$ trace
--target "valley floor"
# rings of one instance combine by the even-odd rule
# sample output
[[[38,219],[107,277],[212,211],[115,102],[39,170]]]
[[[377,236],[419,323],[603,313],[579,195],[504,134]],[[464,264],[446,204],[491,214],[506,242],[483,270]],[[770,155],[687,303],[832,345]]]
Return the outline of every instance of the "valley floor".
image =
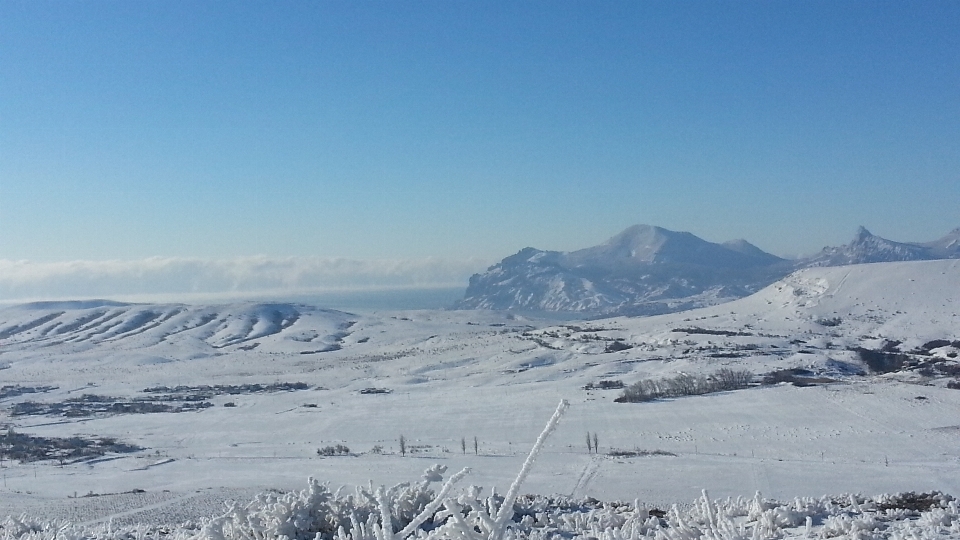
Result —
[[[432,462],[447,465],[451,470],[472,467],[467,483],[505,489],[515,476],[544,421],[561,396],[573,398],[571,407],[545,448],[524,488],[525,492],[632,501],[663,508],[692,501],[706,488],[714,497],[750,495],[757,491],[775,499],[838,493],[875,493],[936,490],[960,494],[960,419],[960,391],[894,382],[861,382],[804,388],[785,385],[646,403],[613,404],[614,391],[582,391],[544,383],[516,387],[421,387],[378,396],[323,389],[234,398],[238,407],[217,407],[199,412],[119,416],[86,421],[55,422],[39,419],[18,424],[19,430],[45,436],[69,433],[107,433],[147,447],[144,452],[61,466],[56,463],[6,463],[0,495],[0,513],[58,512],[83,522],[125,518],[140,520],[197,519],[225,500],[241,500],[262,489],[302,490],[309,475],[332,485],[388,485],[415,480]],[[338,443],[350,447],[350,456],[319,457],[315,450]],[[585,439],[587,433],[597,433],[600,453],[588,454]],[[653,455],[614,457],[610,450],[646,450]],[[399,455],[398,437],[405,436],[408,455]],[[127,496],[81,497],[90,494],[123,494]],[[478,454],[473,454],[473,436],[478,438]],[[467,441],[468,453],[462,453],[461,437]]]

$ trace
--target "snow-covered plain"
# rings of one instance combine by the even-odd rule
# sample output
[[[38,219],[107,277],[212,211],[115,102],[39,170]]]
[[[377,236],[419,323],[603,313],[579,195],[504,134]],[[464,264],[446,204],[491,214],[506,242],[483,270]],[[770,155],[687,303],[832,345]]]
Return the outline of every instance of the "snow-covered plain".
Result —
[[[463,483],[507,489],[560,398],[571,404],[522,488],[524,492],[640,502],[645,508],[690,505],[706,488],[712,497],[762,496],[785,499],[847,493],[866,494],[936,490],[960,495],[960,392],[918,372],[866,375],[855,348],[912,352],[935,340],[960,341],[960,261],[926,261],[806,269],[741,300],[708,308],[655,317],[562,322],[498,312],[464,311],[342,312],[295,304],[242,303],[218,306],[131,304],[92,301],[23,305],[0,310],[0,386],[32,387],[41,391],[0,399],[0,425],[36,437],[111,437],[144,450],[83,461],[3,462],[0,513],[61,517],[77,523],[171,523],[216,514],[225,500],[246,501],[257,491],[302,489],[309,475],[332,485],[387,485],[414,480],[432,463],[473,470]],[[643,403],[613,403],[620,390],[583,390],[584,385],[713,372],[721,368],[746,369],[758,374],[799,367],[839,382],[802,387],[784,384]],[[204,394],[210,407],[190,411],[129,414],[105,411],[82,416],[33,407],[37,414],[12,414],[27,401],[46,407],[91,394],[87,401],[132,403],[185,386],[200,394],[202,385],[232,390]],[[957,348],[948,344],[927,350],[929,357],[956,364]],[[317,449],[340,444],[350,448],[349,456],[319,457]],[[655,455],[609,456],[611,450],[647,450]],[[599,453],[587,453],[586,433],[598,436]],[[310,388],[276,391],[276,383],[304,383]],[[399,436],[403,435],[408,453],[400,455]],[[613,342],[632,347],[610,353]]]

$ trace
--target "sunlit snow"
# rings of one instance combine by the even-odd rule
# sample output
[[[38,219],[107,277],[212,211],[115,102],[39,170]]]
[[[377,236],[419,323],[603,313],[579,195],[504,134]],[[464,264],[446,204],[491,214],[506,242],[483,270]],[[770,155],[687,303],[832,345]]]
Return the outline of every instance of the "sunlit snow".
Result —
[[[294,303],[203,305],[92,302],[33,304],[0,310],[0,387],[33,391],[9,392],[0,401],[0,421],[7,430],[36,437],[108,437],[143,449],[132,453],[107,453],[96,459],[3,460],[0,514],[66,519],[76,524],[172,524],[224,513],[223,500],[246,503],[263,489],[300,490],[309,476],[336,486],[392,485],[417,479],[432,463],[473,470],[463,483],[506,491],[559,400],[570,400],[569,410],[546,443],[521,492],[631,502],[608,519],[642,519],[638,508],[668,510],[675,504],[709,522],[709,512],[728,512],[733,524],[773,508],[753,494],[785,501],[797,523],[776,525],[782,534],[804,535],[804,515],[816,516],[816,532],[854,505],[882,504],[847,496],[831,511],[820,496],[936,490],[960,494],[960,391],[946,387],[954,378],[906,369],[880,375],[869,372],[856,350],[890,350],[956,367],[960,329],[960,261],[947,260],[804,269],[742,300],[703,309],[647,318],[553,321],[497,311],[375,311],[348,313]],[[620,390],[583,389],[592,384],[714,372],[721,368],[746,369],[760,376],[780,369],[799,368],[834,382],[804,386],[781,384],[642,403],[613,403]],[[147,403],[175,408],[193,402],[208,404],[175,412],[128,412]],[[712,497],[745,497],[725,508],[706,505],[702,490]],[[317,450],[334,444],[350,448],[346,455],[320,457]],[[588,453],[585,436],[596,433],[600,452]],[[630,348],[608,352],[614,342]]]

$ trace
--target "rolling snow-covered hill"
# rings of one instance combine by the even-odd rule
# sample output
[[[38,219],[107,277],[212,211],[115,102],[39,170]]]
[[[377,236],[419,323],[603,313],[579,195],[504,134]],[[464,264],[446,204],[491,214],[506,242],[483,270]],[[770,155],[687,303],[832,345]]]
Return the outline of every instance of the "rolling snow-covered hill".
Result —
[[[338,485],[392,484],[414,479],[431,463],[473,468],[468,483],[485,486],[508,486],[559,398],[569,399],[571,407],[545,446],[523,489],[528,492],[639,501],[642,506],[663,508],[695,499],[704,488],[716,497],[762,494],[775,497],[938,490],[960,494],[960,391],[949,387],[960,379],[960,260],[941,260],[801,269],[748,297],[713,307],[643,318],[621,317],[580,322],[543,320],[497,311],[421,311],[345,313],[295,304],[164,305],[97,302],[30,304],[0,310],[0,445],[4,453],[0,514],[58,516],[81,524],[168,523],[207,516],[224,500],[240,501],[259,489],[299,489],[308,475]],[[723,368],[753,372],[758,385],[746,389],[636,403],[616,403],[616,384],[713,373]],[[17,462],[5,442],[10,435],[40,441],[114,441],[128,446],[107,446],[104,455]],[[898,361],[887,373],[876,373],[864,359],[867,353]],[[583,442],[587,432],[598,436],[600,452],[590,453]],[[779,373],[797,377],[758,382]],[[405,436],[406,455],[400,453],[399,436]]]
[[[0,329],[0,343],[25,350],[57,348],[65,353],[95,349],[102,350],[176,350],[184,344],[199,353],[207,354],[260,347],[270,351],[299,353],[322,352],[338,348],[340,340],[352,323],[350,316],[344,313],[295,304],[245,303],[213,307],[176,304],[131,304],[95,300],[72,302],[40,302],[20,305],[4,311],[9,320]],[[298,330],[286,331],[296,324]]]
[[[472,276],[464,298],[457,304],[457,308],[536,311],[577,312],[585,316],[648,315],[672,312],[718,304],[748,295],[799,268],[882,262],[960,258],[960,229],[955,230],[939,240],[927,243],[897,243],[876,236],[861,227],[850,244],[839,247],[828,247],[815,256],[789,262],[767,253],[742,239],[720,244],[708,242],[686,232],[676,232],[653,226],[638,225],[629,228],[601,245],[567,253],[528,248],[506,258],[483,273]]]

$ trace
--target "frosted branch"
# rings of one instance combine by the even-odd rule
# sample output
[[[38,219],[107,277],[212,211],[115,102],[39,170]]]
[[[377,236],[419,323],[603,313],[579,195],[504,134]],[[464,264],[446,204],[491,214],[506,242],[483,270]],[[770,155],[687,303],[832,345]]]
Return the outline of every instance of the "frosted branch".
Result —
[[[511,485],[499,510],[488,540],[501,540],[506,522],[513,515],[513,508],[520,486],[527,476],[533,464],[550,434],[555,430],[563,414],[569,406],[569,402],[565,399],[560,401],[556,410],[539,436],[529,454],[524,462],[518,475]]]

